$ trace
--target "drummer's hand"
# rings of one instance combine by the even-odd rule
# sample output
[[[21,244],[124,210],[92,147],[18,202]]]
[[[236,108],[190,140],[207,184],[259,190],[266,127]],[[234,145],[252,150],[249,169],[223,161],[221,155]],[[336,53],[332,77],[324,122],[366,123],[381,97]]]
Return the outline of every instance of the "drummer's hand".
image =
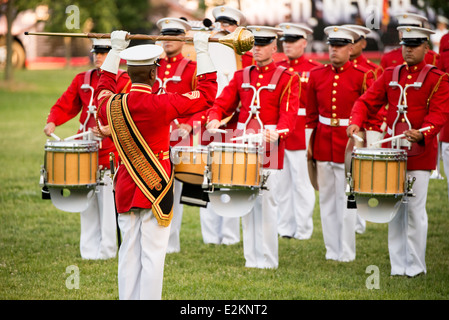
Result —
[[[206,129],[209,130],[218,129],[220,126],[221,122],[219,120],[215,119],[211,121],[206,125]]]
[[[192,130],[192,126],[191,126],[188,124],[182,123],[181,125],[180,123],[178,130],[178,136],[181,136],[179,137],[184,138],[188,136]]]
[[[51,122],[49,122],[49,124],[48,122],[44,128],[44,132],[47,136],[51,136],[52,133],[54,133],[56,127],[55,123]]]
[[[412,143],[418,142],[424,139],[424,135],[418,130],[414,129],[410,129],[412,130],[407,130],[403,132],[403,133],[408,141]]]
[[[109,125],[103,126],[104,125],[100,125],[100,127],[101,133],[96,126],[91,128],[91,129],[93,133],[96,137],[102,138],[105,136],[111,136],[111,133]]]
[[[263,137],[264,141],[271,143],[272,143],[278,140],[279,138],[279,133],[275,130],[265,130],[264,133]]]
[[[346,132],[348,137],[352,137],[352,136],[357,134],[359,132],[360,128],[358,125],[352,124],[348,126]]]

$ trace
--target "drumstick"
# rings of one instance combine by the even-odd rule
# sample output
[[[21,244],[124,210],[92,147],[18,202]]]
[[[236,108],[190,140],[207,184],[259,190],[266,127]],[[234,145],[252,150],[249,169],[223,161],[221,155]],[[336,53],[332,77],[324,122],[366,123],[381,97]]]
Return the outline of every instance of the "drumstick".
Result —
[[[57,140],[60,141],[61,139],[53,133],[49,134],[52,135],[50,136]]]
[[[207,130],[213,133],[225,133],[226,135],[227,131],[226,130],[215,128],[217,129],[209,129]]]
[[[378,144],[379,144],[391,141],[397,139],[399,139],[405,137],[405,134],[401,134],[396,136],[390,137],[382,140],[376,141],[378,142],[371,143],[371,146]],[[427,130],[430,130],[431,128],[429,125],[428,127],[422,128],[417,131],[422,132]]]
[[[364,139],[355,134],[354,134],[351,136],[360,142],[363,142],[364,140]]]
[[[263,135],[263,133],[257,133],[259,134],[254,134],[239,136],[241,137],[232,138],[231,141],[243,140],[248,138],[251,137],[257,137]],[[284,129],[280,130],[275,130],[278,134],[285,133],[289,131],[289,129]]]

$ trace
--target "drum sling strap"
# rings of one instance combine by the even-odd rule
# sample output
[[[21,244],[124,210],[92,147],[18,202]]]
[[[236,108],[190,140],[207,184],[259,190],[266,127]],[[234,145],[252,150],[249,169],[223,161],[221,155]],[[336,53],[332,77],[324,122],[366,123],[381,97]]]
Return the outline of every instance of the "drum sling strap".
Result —
[[[173,169],[173,165],[171,176],[169,177],[160,163],[157,157],[149,147],[145,140],[141,135],[130,114],[127,104],[127,98],[128,94],[116,94],[109,99],[107,106],[107,116],[114,142],[121,159],[133,180],[142,192],[152,204],[152,209],[153,213],[157,219],[159,225],[167,227],[170,223],[173,216]]]
[[[436,68],[436,67],[430,64],[426,64],[422,70],[421,70],[415,83],[422,84],[425,80],[427,76],[431,69]],[[415,156],[420,154],[425,151],[425,147],[416,143],[411,145],[411,149],[407,151],[407,156]],[[391,81],[398,83],[399,81],[400,73],[405,64],[401,64],[394,68]],[[405,123],[399,123],[392,129],[400,131],[396,133],[401,133],[409,128]],[[414,90],[419,90],[421,87],[415,87]]]

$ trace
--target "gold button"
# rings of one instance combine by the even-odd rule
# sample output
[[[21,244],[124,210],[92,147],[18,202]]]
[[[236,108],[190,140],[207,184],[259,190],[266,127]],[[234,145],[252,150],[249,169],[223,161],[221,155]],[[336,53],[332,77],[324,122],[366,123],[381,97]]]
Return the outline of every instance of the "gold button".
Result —
[[[335,75],[334,78],[335,79],[339,79],[339,75]]]
[[[335,118],[337,116],[336,113],[332,113],[332,117]]]
[[[171,68],[171,65],[169,64],[167,64],[166,68],[169,69]]]
[[[338,91],[334,90],[333,89],[332,94],[336,94],[337,92]]]
[[[336,98],[334,96],[332,99],[332,102],[335,102],[336,100]]]
[[[261,74],[258,76],[261,80],[263,77],[263,75]]]
[[[338,85],[335,81],[333,84],[334,88],[335,87]]]
[[[169,71],[165,71],[165,75],[169,75],[171,73]]]
[[[336,110],[337,107],[334,105],[332,106],[332,110]]]
[[[290,66],[289,71],[293,72],[291,71],[293,71],[295,70],[291,67]]]
[[[408,74],[407,79],[411,79],[412,77],[413,76],[409,75]]]
[[[259,87],[262,85],[259,83],[257,83],[256,86]]]
[[[403,122],[405,122],[405,119],[403,118],[400,120]]]
[[[177,61],[177,57],[174,57],[173,60],[173,62],[176,62]]]

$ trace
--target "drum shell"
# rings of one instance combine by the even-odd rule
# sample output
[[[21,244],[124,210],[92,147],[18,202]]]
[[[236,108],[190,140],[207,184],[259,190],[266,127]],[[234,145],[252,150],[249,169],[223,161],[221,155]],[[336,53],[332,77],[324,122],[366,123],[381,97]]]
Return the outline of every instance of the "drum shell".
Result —
[[[182,182],[199,185],[203,183],[204,177],[204,173],[207,163],[207,148],[201,147],[179,146],[181,147],[172,147],[172,157],[174,164],[174,173],[176,179]]]
[[[218,186],[239,187],[260,187],[260,175],[262,155],[257,148],[242,144],[224,143],[213,143],[209,145],[209,155],[208,166],[211,173],[211,183]]]
[[[73,188],[93,186],[97,184],[98,174],[98,143],[94,141],[75,140],[71,141],[48,141],[45,146],[45,154],[44,165],[46,173],[46,180],[45,184],[50,187],[62,187]]]
[[[366,195],[393,196],[405,194],[407,160],[407,156],[405,150],[389,149],[380,149],[354,148],[352,153],[351,174],[353,181],[353,192],[357,195]]]

